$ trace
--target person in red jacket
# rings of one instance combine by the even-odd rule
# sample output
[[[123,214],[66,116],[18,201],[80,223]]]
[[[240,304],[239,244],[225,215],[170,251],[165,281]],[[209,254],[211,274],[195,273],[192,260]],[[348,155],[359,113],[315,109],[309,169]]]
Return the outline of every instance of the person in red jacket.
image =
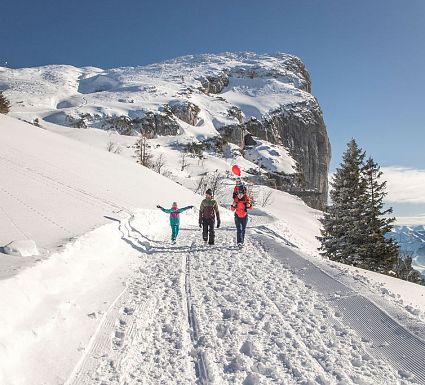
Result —
[[[237,246],[242,247],[244,243],[245,233],[246,226],[248,221],[248,209],[252,209],[251,201],[247,194],[241,191],[238,191],[237,195],[234,199],[233,203],[231,206],[231,210],[235,212],[235,221],[237,232]]]

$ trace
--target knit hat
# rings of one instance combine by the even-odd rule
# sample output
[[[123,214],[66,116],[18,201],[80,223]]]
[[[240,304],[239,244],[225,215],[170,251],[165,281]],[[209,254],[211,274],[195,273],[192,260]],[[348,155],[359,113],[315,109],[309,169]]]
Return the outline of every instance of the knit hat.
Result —
[[[212,197],[213,194],[211,189],[207,189],[205,193],[206,194],[211,195]]]
[[[173,202],[172,205],[172,207],[177,207],[177,205],[178,207],[177,202]]]

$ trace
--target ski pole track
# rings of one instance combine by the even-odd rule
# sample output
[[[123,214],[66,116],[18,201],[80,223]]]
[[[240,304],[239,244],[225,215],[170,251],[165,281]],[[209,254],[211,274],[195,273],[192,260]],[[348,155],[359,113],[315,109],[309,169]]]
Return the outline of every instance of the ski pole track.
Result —
[[[70,183],[61,182],[59,179],[52,178],[52,177],[41,172],[26,166],[17,161],[0,156],[0,160],[12,165],[16,169],[20,169],[22,174],[24,171],[27,175],[38,176],[42,179],[51,183],[52,184],[56,184],[65,189],[61,192],[66,192],[66,190],[77,193],[79,197],[84,196],[91,200],[97,201],[115,209],[125,209],[124,207],[117,204],[105,198],[101,198],[83,190],[76,188]],[[58,175],[69,175],[69,170],[64,170],[57,166],[35,157],[32,157],[37,161],[41,162],[45,164],[50,168],[55,169],[59,171]],[[76,173],[74,176],[79,179],[87,179]],[[97,191],[102,191],[104,187],[99,187]],[[127,202],[126,205],[131,208],[131,204]],[[91,183],[94,181],[90,180],[88,181]],[[29,157],[31,155],[25,154]]]
[[[188,322],[192,344],[196,352],[195,367],[195,371],[197,379],[197,383],[200,385],[207,385],[211,383],[205,351],[200,346],[199,336],[200,334],[199,326],[194,304],[192,300],[191,277],[191,252],[184,255],[185,269],[185,296]],[[193,251],[194,242],[191,243],[191,250]]]
[[[117,207],[96,198],[94,196],[68,185],[46,175],[38,171],[11,161],[0,156],[0,161],[8,162],[14,170],[14,174],[19,174],[25,177],[26,180],[30,179],[47,187],[51,189],[67,195],[80,201],[87,203],[89,210],[92,205],[97,206],[103,210],[112,208],[116,209]]]
[[[34,207],[28,204],[18,197],[11,193],[3,187],[0,187],[0,191],[2,192],[10,198],[16,201],[23,206],[28,210],[34,212],[38,217],[42,218],[47,222],[48,222],[52,225],[62,230],[66,233],[70,235],[72,235],[72,231],[66,228],[62,225],[53,220],[43,213],[39,211]]]
[[[30,238],[27,233],[23,231],[15,222],[8,214],[3,208],[3,207],[0,206],[0,209],[3,214],[9,221],[18,232],[25,237],[25,238],[30,239]]]

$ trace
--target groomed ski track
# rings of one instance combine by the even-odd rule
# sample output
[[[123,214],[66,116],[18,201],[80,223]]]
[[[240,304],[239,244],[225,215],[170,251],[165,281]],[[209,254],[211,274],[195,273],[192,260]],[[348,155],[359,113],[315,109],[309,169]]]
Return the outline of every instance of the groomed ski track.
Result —
[[[335,385],[368,384],[389,385],[425,384],[425,343],[367,298],[357,293],[312,263],[280,235],[265,226],[255,226],[248,231],[246,246],[242,251],[234,247],[235,229],[231,227],[218,230],[216,246],[204,246],[199,229],[182,228],[177,246],[156,242],[148,243],[130,222],[123,221],[120,225],[123,239],[140,252],[140,263],[128,281],[126,287],[101,320],[97,331],[65,385],[199,384],[237,384],[248,385],[271,384]]]

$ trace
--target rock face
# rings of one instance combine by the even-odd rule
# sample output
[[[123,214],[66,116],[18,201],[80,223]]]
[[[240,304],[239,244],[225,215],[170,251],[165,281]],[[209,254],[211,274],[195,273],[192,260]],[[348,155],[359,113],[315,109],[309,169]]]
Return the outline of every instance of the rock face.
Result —
[[[278,188],[300,196],[304,201],[312,207],[322,210],[326,207],[328,188],[328,173],[331,156],[331,148],[321,110],[317,102],[311,101],[296,105],[288,105],[272,112],[265,120],[252,119],[244,123],[221,127],[220,131],[228,141],[238,145],[245,146],[255,145],[255,136],[275,144],[279,144],[287,148],[292,156],[297,162],[299,175],[288,184],[288,178],[284,176],[272,175],[276,181]]]
[[[143,131],[146,137],[188,135],[183,140],[193,141],[200,148],[205,148],[212,139],[217,143],[233,143],[241,148],[228,151],[234,157],[250,153],[248,161],[252,163],[252,174],[256,180],[297,195],[314,208],[323,209],[327,201],[327,179],[331,150],[320,106],[311,93],[311,79],[303,63],[299,58],[286,54],[257,54],[249,52],[188,56],[141,67],[125,67],[106,70],[92,67],[77,68],[70,66],[47,66],[34,69],[17,69],[10,75],[7,69],[0,73],[0,84],[4,84],[6,95],[12,104],[11,115],[29,121],[45,121],[71,127],[113,129],[124,135],[136,135]],[[280,146],[291,159],[280,156],[280,165],[296,163],[296,167],[275,167],[279,161],[273,153],[267,160],[260,153],[257,157],[252,155],[259,141],[265,146]]]
[[[184,122],[193,126],[197,124],[199,118],[198,117],[200,110],[200,108],[193,103],[186,101],[184,102],[179,102],[169,103],[169,108],[172,114]]]
[[[226,71],[223,71],[213,76],[200,77],[198,80],[200,81],[202,86],[200,88],[201,91],[207,94],[218,94],[222,92],[225,87],[229,85],[229,77]]]

